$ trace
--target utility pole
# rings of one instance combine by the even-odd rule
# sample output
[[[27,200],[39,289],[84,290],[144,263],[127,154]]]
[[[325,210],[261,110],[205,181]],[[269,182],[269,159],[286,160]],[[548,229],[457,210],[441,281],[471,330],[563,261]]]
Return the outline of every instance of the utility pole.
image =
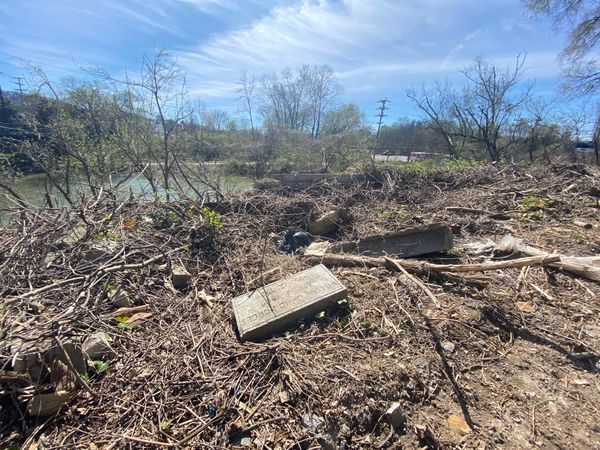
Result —
[[[24,80],[24,78],[19,76],[17,76],[12,78],[18,81],[15,82],[18,84],[20,96],[20,100],[21,106],[23,103],[23,92],[22,81],[20,80]]]
[[[377,116],[379,119],[378,125],[377,134],[376,138],[379,139],[381,125],[382,125],[383,118],[388,116],[385,113],[386,109],[390,109],[389,108],[386,104],[390,102],[387,98],[387,97],[377,102],[382,104],[378,107],[379,113]]]

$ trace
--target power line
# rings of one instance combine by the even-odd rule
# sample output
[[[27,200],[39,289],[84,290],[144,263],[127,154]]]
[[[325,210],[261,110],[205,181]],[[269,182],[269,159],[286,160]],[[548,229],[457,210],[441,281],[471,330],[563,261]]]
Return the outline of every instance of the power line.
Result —
[[[379,119],[376,138],[379,139],[381,125],[382,125],[383,118],[388,116],[385,113],[386,109],[390,109],[388,108],[390,107],[386,106],[388,102],[391,102],[387,98],[387,97],[377,102],[382,104],[378,107],[379,113],[378,115]]]

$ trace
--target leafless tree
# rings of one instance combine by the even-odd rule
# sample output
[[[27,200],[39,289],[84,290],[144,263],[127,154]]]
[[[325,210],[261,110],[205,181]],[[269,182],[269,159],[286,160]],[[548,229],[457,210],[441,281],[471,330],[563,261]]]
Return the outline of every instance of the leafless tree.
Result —
[[[248,76],[248,72],[243,71],[242,75],[239,81],[239,86],[238,91],[240,95],[238,99],[239,101],[243,101],[246,113],[247,113],[249,118],[252,135],[255,138],[255,133],[253,113],[253,103],[255,95],[256,85],[256,79],[254,75]]]
[[[578,142],[582,141],[584,136],[587,135],[592,124],[592,115],[588,107],[583,108],[575,108],[568,110],[562,112],[561,120],[564,125],[566,139],[565,140],[565,149],[572,161],[576,161],[577,157],[575,150]]]
[[[518,55],[513,67],[500,68],[481,57],[477,58],[472,65],[462,70],[468,82],[462,96],[455,103],[455,110],[461,121],[472,125],[467,136],[473,141],[483,144],[490,159],[494,161],[501,159],[505,151],[514,143],[509,137],[509,126],[512,120],[516,119],[530,94],[531,86],[517,92],[518,84],[521,80],[522,71],[525,59]]]
[[[316,138],[320,135],[322,119],[326,111],[333,106],[341,94],[342,90],[341,86],[337,83],[335,75],[333,70],[330,66],[322,65],[313,68],[311,72],[311,89],[310,91],[313,116],[311,134]]]
[[[149,159],[151,164],[157,166],[160,173],[161,183],[168,201],[171,196],[172,185],[178,183],[174,176],[174,169],[178,164],[178,156],[182,149],[181,142],[181,134],[177,132],[183,121],[192,113],[185,102],[186,85],[184,73],[178,65],[176,58],[161,49],[151,56],[144,56],[140,76],[133,78],[128,76],[123,79],[115,79],[103,71],[98,71],[105,79],[113,81],[119,86],[124,87],[126,91],[122,95],[128,100],[124,105],[130,108],[123,116],[124,119],[132,119],[135,123],[133,130],[135,141],[130,141],[127,147],[134,162],[138,166],[142,165],[145,159]],[[158,194],[158,185],[151,174],[149,180],[155,194]],[[139,154],[138,144],[142,144],[146,158]],[[140,117],[147,119],[140,121]]]
[[[600,67],[598,63],[597,49],[600,38],[600,3],[596,0],[523,0],[525,7],[536,15],[546,15],[553,19],[556,28],[568,28],[567,44],[560,54],[563,65],[563,71],[568,81],[566,87],[569,92],[581,94],[597,93],[600,82]]]
[[[279,75],[275,73],[264,75],[261,80],[261,90],[262,98],[261,113],[265,122],[276,127],[285,127],[295,130],[308,132],[314,137],[319,136],[323,114],[334,105],[341,92],[341,88],[337,82],[333,70],[328,66],[311,67],[304,65],[294,71],[285,68]]]
[[[460,133],[457,127],[456,112],[454,108],[455,102],[455,93],[451,87],[447,82],[443,84],[436,82],[432,87],[428,88],[423,85],[419,92],[413,88],[407,90],[406,95],[418,108],[426,114],[429,119],[430,127],[441,136],[446,144],[448,155],[457,156],[464,145],[465,141],[464,137],[465,133]],[[458,148],[454,138],[462,137],[461,142],[461,148]]]

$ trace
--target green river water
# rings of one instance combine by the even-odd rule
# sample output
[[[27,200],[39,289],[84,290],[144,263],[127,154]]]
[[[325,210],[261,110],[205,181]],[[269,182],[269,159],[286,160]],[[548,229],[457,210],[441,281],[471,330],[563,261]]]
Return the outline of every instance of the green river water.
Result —
[[[41,206],[45,204],[45,198],[44,181],[45,175],[41,174],[35,174],[22,177],[16,183],[16,189],[32,206]],[[147,200],[154,200],[154,195],[147,180],[142,176],[135,177],[133,176],[123,182],[119,188],[119,195],[126,199],[132,191],[134,196]],[[226,175],[220,178],[219,182],[221,192],[226,193],[249,190],[253,187],[253,179],[246,177]],[[0,223],[7,223],[9,216],[7,209],[15,206],[14,202],[10,200],[3,194],[0,198]],[[58,191],[54,190],[52,193],[53,200],[56,205],[62,206],[66,203]],[[71,186],[72,192],[85,187],[82,181],[74,181]],[[113,177],[112,186],[123,180],[123,178]],[[206,186],[200,184],[196,187],[198,191],[206,190]],[[193,197],[196,196],[191,189],[185,193]],[[108,179],[105,186],[111,186]],[[89,190],[85,190],[87,196],[90,196]],[[164,192],[160,192],[161,197],[164,197]],[[75,194],[73,198],[78,198]]]

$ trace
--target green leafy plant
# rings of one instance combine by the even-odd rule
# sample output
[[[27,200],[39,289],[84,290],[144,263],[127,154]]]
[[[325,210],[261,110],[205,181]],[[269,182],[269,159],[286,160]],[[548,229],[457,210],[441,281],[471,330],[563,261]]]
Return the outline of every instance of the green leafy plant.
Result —
[[[132,328],[131,324],[127,323],[127,321],[129,318],[129,316],[118,316],[113,319],[117,322],[117,328],[121,329],[127,332],[131,332],[133,328]]]
[[[163,421],[160,423],[160,428],[162,431],[166,431],[170,426],[172,422],[172,419],[168,419]]]
[[[202,212],[204,219],[205,223],[210,231],[214,234],[218,233],[222,229],[223,225],[222,215],[215,211],[214,211],[207,207],[203,207]]]
[[[361,329],[364,331],[370,331],[374,328],[372,323],[367,321],[365,321],[361,323]]]
[[[521,210],[527,212],[533,212],[538,211],[549,208],[553,206],[555,202],[553,200],[547,199],[537,196],[525,196],[521,201]]]
[[[96,371],[96,373],[100,375],[106,372],[109,368],[109,364],[108,362],[104,362],[100,360],[96,360],[92,361],[93,366]]]

